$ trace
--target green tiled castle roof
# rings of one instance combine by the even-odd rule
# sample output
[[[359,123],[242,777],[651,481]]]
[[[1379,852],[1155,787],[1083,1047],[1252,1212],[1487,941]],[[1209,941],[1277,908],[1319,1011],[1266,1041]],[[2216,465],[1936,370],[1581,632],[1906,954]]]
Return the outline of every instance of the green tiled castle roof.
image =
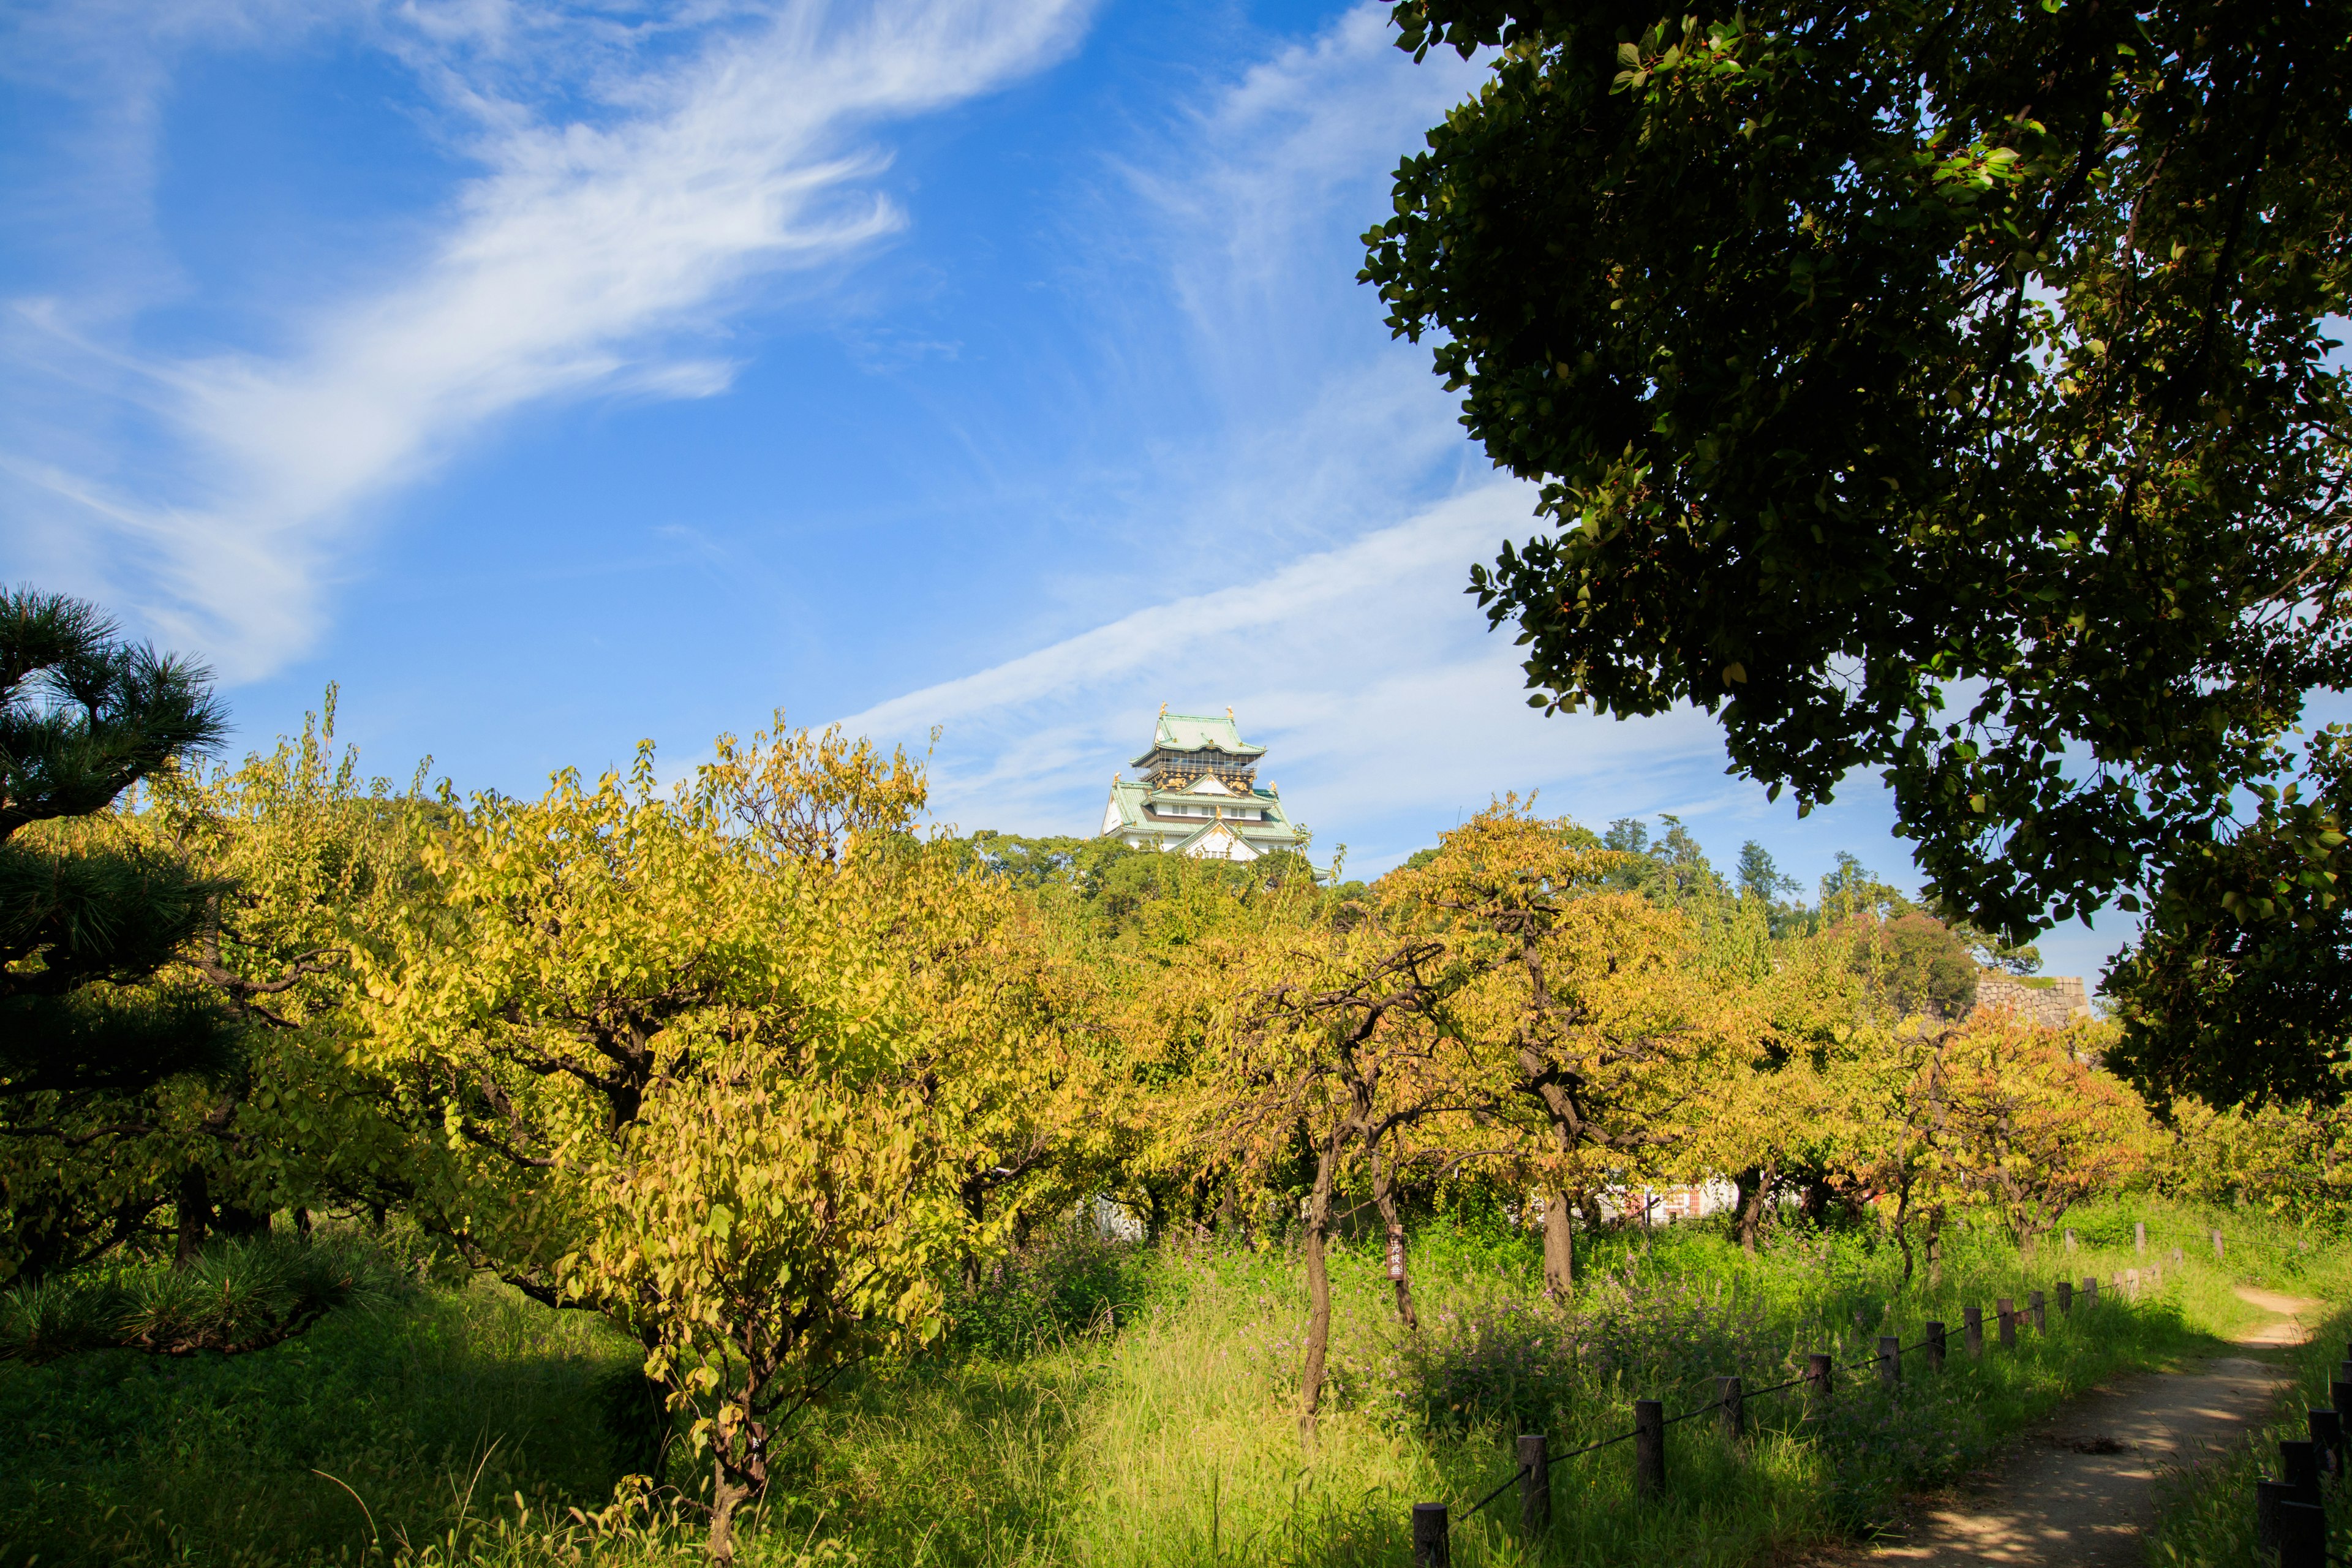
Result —
[[[1145,766],[1155,751],[1188,752],[1214,750],[1237,758],[1254,758],[1264,754],[1265,748],[1244,743],[1230,713],[1221,717],[1173,714],[1163,711],[1159,717],[1151,750],[1133,760],[1131,765]]]

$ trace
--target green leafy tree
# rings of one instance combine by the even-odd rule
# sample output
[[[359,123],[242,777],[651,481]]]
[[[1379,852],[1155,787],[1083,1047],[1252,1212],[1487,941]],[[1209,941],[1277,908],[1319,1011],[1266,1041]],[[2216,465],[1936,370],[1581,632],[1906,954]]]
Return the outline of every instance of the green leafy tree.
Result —
[[[2123,1031],[2108,1062],[2161,1105],[2189,1095],[2218,1107],[2307,1100],[2331,1105],[2343,1100],[2352,1062],[2352,921],[2346,900],[2352,862],[2345,825],[2352,816],[2352,733],[2334,726],[2315,735],[2304,756],[2307,785],[2263,786],[2252,821],[2179,862],[2159,890],[2141,939],[2112,969],[2102,990],[2116,1005]]]
[[[1973,1005],[1978,987],[1978,969],[1971,954],[1957,934],[1927,914],[1915,910],[1900,913],[1856,936],[1855,962],[1874,995],[1895,1019],[1920,1016],[1935,1023],[1955,1022],[1965,1016]]]
[[[1396,172],[1393,216],[1367,234],[1368,267],[1399,334],[1437,333],[1436,365],[1497,465],[1540,483],[1547,531],[1471,574],[1493,623],[1517,622],[1534,706],[1646,715],[1688,701],[1721,717],[1734,770],[1814,805],[1856,766],[1881,769],[1934,890],[2012,942],[2145,885],[2204,840],[2238,787],[2272,773],[2307,691],[2346,683],[2347,374],[2329,363],[2325,329],[2352,287],[2352,13],[2344,2],[2232,7],[2195,0],[2121,8],[2084,0],[1856,8],[1785,3],[1706,14],[1536,0],[1402,0],[1401,47],[1494,48],[1492,75]]]
[[[1778,900],[1783,894],[1798,891],[1802,885],[1795,879],[1780,872],[1774,858],[1760,843],[1751,839],[1744,842],[1733,874],[1740,892],[1771,902]]]
[[[15,1119],[0,1149],[0,1189],[7,1193],[22,1266],[35,1274],[147,1232],[171,1232],[179,1265],[194,1268],[209,1235],[263,1231],[273,1211],[341,1205],[379,1212],[406,1196],[411,1139],[381,1113],[346,1062],[351,948],[399,906],[423,910],[431,902],[418,860],[421,833],[445,814],[436,803],[359,775],[355,752],[334,742],[335,690],[331,687],[321,713],[309,716],[299,735],[232,766],[179,765],[150,778],[140,809],[32,828],[27,834],[97,836],[120,852],[171,861],[206,890],[183,941],[151,979],[110,988],[113,1009],[187,1010],[210,1022],[221,1047],[214,1058],[152,1083],[26,1097],[42,1114]]]

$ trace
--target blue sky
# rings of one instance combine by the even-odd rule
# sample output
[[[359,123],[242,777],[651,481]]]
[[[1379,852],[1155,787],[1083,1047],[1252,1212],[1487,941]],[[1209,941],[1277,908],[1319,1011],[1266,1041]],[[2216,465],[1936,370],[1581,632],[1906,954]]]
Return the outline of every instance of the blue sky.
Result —
[[[1381,7],[949,0],[864,5],[506,0],[68,0],[14,6],[0,23],[0,574],[100,599],[139,631],[215,664],[248,745],[291,728],[339,681],[342,732],[375,768],[404,778],[421,755],[463,787],[535,792],[551,769],[617,765],[647,736],[677,770],[774,710],[916,744],[943,726],[932,763],[937,816],[965,828],[1087,833],[1159,709],[1235,712],[1296,816],[1357,875],[1378,873],[1507,788],[1585,821],[1678,812],[1722,864],[1754,837],[1810,883],[1845,847],[1899,881],[1912,878],[1882,792],[1861,779],[1806,821],[1726,774],[1716,729],[1695,712],[1630,724],[1526,709],[1514,653],[1461,592],[1469,564],[1528,530],[1529,497],[1466,441],[1421,348],[1391,342],[1356,268],[1395,163],[1478,73],[1449,55],[1417,65],[1391,47]],[[2127,930],[2116,916],[2044,942],[2055,972],[2094,973]]]

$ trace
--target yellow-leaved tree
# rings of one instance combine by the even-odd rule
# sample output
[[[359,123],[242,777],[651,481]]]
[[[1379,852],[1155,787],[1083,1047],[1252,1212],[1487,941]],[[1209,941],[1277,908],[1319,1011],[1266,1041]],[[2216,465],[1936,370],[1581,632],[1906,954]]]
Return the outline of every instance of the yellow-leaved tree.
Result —
[[[1944,1142],[1973,1196],[2005,1225],[2021,1248],[2031,1251],[2074,1204],[2121,1186],[2141,1170],[2151,1150],[2154,1127],[2144,1104],[2127,1085],[2093,1064],[2098,1047],[2112,1037],[2112,1026],[2080,1022],[2058,1031],[2041,1027],[2006,1009],[1973,1018],[1938,1042]]]
[[[963,1184],[1084,1116],[1093,1082],[1085,1057],[1065,1048],[1053,974],[1017,899],[912,834],[925,795],[919,767],[837,735],[786,731],[780,717],[774,733],[718,743],[718,760],[667,795],[656,788],[649,746],[628,778],[562,775],[534,802],[482,796],[429,851],[441,897],[392,925],[367,961],[370,1016],[362,1053],[415,1120],[439,1129],[439,1155],[419,1170],[412,1213],[539,1300],[600,1311],[635,1334],[709,1468],[710,1552],[731,1561],[735,1510],[768,1485],[784,1424],[857,1358],[931,1337],[942,1325],[944,1282],[969,1250],[992,1247],[1013,1209],[971,1214]]]
[[[1442,1046],[1432,1023],[1441,946],[1343,911],[1303,877],[1261,885],[1197,875],[1181,914],[1189,932],[1183,953],[1166,965],[1133,1016],[1149,1019],[1141,1037],[1181,1065],[1167,1088],[1178,1110],[1166,1131],[1164,1159],[1218,1170],[1255,1191],[1279,1190],[1278,1172],[1303,1160],[1307,1176],[1297,1207],[1308,1300],[1297,1418],[1302,1445],[1314,1444],[1322,1398],[1332,1314],[1328,1255],[1343,1194],[1364,1193],[1387,1221],[1399,1311],[1409,1326],[1415,1320],[1402,1262],[1402,1225],[1394,1193],[1398,1142],[1415,1122],[1434,1113],[1448,1089],[1433,1058]]]
[[[307,717],[302,732],[227,767],[192,763],[153,774],[142,798],[68,826],[129,854],[164,856],[202,878],[203,908],[184,950],[117,1003],[143,1000],[161,1026],[175,1026],[175,1013],[227,1024],[212,1062],[134,1091],[54,1098],[51,1117],[0,1142],[0,1194],[16,1222],[44,1221],[82,1257],[169,1227],[180,1262],[192,1264],[209,1233],[261,1230],[273,1212],[337,1201],[381,1205],[403,1194],[409,1136],[381,1116],[348,1068],[340,1010],[352,987],[352,948],[393,909],[425,894],[415,852],[418,829],[437,809],[417,793],[360,775],[354,753],[334,742],[336,691],[329,687],[322,712]]]
[[[1564,1296],[1575,1279],[1570,1213],[1591,1194],[1642,1178],[1671,1162],[1727,1104],[1737,1045],[1760,1028],[1745,987],[1710,972],[1687,918],[1606,881],[1625,860],[1568,819],[1544,819],[1509,795],[1442,837],[1437,855],[1423,865],[1382,879],[1383,906],[1395,925],[1444,944],[1444,1029],[1458,1045],[1446,1058],[1451,1100],[1474,1118],[1456,1141],[1466,1150],[1495,1142],[1481,1121],[1509,1140],[1496,1148],[1543,1196],[1546,1292]]]

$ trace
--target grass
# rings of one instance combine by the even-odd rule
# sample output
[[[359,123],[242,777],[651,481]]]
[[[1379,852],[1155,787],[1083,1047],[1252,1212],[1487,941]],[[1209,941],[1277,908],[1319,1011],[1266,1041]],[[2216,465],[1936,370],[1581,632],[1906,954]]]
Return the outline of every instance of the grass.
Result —
[[[948,1345],[911,1363],[867,1372],[794,1434],[743,1557],[751,1563],[982,1568],[1404,1563],[1412,1502],[1453,1502],[1457,1564],[1746,1563],[1811,1540],[1864,1535],[1896,1518],[1902,1498],[1965,1470],[2067,1396],[2116,1372],[2192,1358],[2261,1315],[2231,1293],[2242,1280],[2341,1300],[2351,1293],[2340,1247],[2299,1253],[2278,1223],[2173,1208],[2150,1200],[2077,1211],[2078,1252],[2023,1258],[1998,1237],[1962,1237],[1936,1284],[1899,1291],[1896,1255],[1862,1231],[1786,1237],[1750,1258],[1706,1226],[1587,1238],[1578,1310],[1562,1315],[1538,1301],[1538,1255],[1529,1238],[1456,1222],[1423,1226],[1412,1248],[1421,1334],[1400,1331],[1370,1244],[1339,1250],[1332,1400],[1312,1455],[1302,1452],[1291,1416],[1302,1311],[1296,1264],[1283,1253],[1133,1247],[1066,1238],[973,1300]],[[335,1316],[301,1340],[247,1356],[160,1361],[110,1350],[40,1366],[0,1364],[0,1426],[24,1447],[0,1475],[0,1568],[72,1563],[684,1563],[697,1560],[696,1532],[667,1493],[613,1503],[624,1451],[599,1419],[601,1384],[632,1363],[631,1347],[581,1314],[553,1314],[481,1281]],[[1927,1318],[1951,1324],[1951,1363],[1937,1379],[1915,1353],[1892,1394],[1849,1372],[1824,1411],[1795,1391],[1750,1403],[1751,1435],[1728,1442],[1706,1416],[1670,1429],[1666,1498],[1636,1501],[1626,1445],[1559,1463],[1557,1530],[1538,1551],[1517,1540],[1513,1496],[1465,1521],[1460,1509],[1511,1475],[1516,1434],[1543,1429],[1557,1451],[1628,1428],[1633,1397],[1661,1397],[1672,1415],[1705,1404],[1720,1372],[1758,1389],[1801,1371],[1807,1352],[1865,1358],[1881,1332],[1915,1343]],[[1993,1300],[2133,1267],[2132,1220],[2147,1221],[2164,1288],[2062,1317],[2006,1352],[1994,1342]],[[1959,1344],[1960,1307],[1987,1310],[1986,1357],[1971,1363]],[[2231,1237],[2218,1263],[2203,1233],[2218,1221]]]
[[[2308,1342],[2279,1358],[2291,1381],[2275,1401],[2269,1419],[2216,1457],[2170,1477],[2159,1487],[2158,1520],[2147,1540],[2148,1562],[2165,1568],[2272,1568],[2277,1558],[2258,1549],[2254,1523],[2254,1481],[2280,1477],[2277,1444],[2281,1439],[2309,1437],[2307,1410],[2331,1404],[2330,1384],[2352,1338],[2352,1309],[2332,1312]],[[2340,1554],[2352,1530],[2352,1483],[2331,1478],[2322,1484],[2333,1550]]]

